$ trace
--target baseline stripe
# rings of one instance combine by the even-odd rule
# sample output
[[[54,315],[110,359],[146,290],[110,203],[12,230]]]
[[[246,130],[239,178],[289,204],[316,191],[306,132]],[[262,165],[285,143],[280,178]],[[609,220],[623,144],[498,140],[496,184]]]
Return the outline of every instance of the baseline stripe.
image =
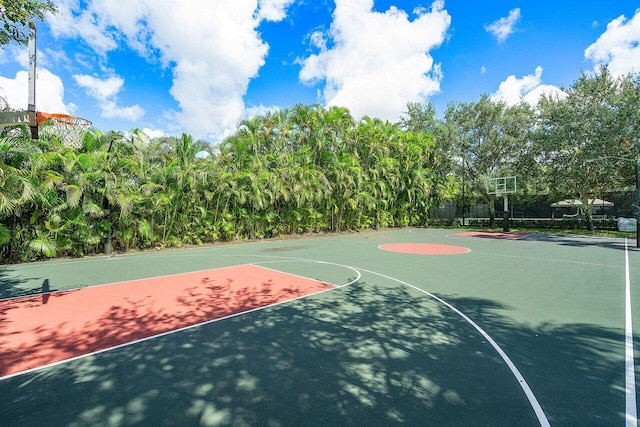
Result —
[[[625,238],[625,381],[626,409],[625,418],[627,427],[637,427],[636,387],[635,380],[634,351],[633,338],[633,331],[630,287],[631,289],[629,261],[627,238]]]

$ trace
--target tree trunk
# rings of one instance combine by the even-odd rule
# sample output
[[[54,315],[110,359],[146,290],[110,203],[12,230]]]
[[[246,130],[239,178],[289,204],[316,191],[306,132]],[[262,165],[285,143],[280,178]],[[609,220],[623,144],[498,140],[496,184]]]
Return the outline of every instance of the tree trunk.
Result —
[[[594,231],[594,225],[591,210],[591,206],[589,205],[588,204],[584,211],[585,215],[586,226],[588,231]]]

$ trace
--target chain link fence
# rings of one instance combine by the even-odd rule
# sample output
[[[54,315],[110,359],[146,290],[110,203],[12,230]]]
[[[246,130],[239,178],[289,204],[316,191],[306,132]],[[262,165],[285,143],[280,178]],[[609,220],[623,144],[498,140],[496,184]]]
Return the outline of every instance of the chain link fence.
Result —
[[[509,197],[509,202],[510,209],[509,216],[515,224],[519,221],[548,223],[546,221],[565,221],[570,228],[581,227],[584,217],[583,212],[576,207],[551,208],[551,204],[559,201],[559,198],[547,195],[524,196],[515,194]],[[467,199],[463,209],[462,200],[445,202],[430,209],[429,216],[434,223],[451,224],[463,224],[463,218],[465,225],[480,225],[486,223],[490,217],[489,205],[478,201],[472,202]],[[596,197],[600,199],[612,202],[614,206],[603,206],[593,205],[592,210],[592,216],[595,222],[600,221],[601,228],[612,228],[618,218],[632,218],[632,203],[634,195],[634,190],[621,190],[619,191],[606,191]],[[496,199],[494,203],[496,223],[502,221],[503,211],[503,199]]]

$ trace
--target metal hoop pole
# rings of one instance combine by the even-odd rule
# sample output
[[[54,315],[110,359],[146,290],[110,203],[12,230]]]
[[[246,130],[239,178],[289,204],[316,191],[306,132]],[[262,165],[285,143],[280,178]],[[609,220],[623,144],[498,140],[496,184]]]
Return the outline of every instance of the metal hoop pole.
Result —
[[[28,85],[28,108],[29,122],[31,133],[31,137],[34,139],[38,139],[38,128],[36,114],[36,34],[36,27],[34,22],[29,23],[29,38],[28,42],[29,58]]]

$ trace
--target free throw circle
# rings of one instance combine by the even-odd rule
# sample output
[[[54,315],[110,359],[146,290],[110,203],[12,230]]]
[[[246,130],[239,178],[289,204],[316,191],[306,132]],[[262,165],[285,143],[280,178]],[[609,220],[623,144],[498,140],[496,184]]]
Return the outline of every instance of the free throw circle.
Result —
[[[388,244],[384,244],[379,246],[380,249],[387,251],[414,254],[439,255],[447,255],[462,254],[470,252],[469,248],[458,246],[441,244],[425,243],[392,243]]]

